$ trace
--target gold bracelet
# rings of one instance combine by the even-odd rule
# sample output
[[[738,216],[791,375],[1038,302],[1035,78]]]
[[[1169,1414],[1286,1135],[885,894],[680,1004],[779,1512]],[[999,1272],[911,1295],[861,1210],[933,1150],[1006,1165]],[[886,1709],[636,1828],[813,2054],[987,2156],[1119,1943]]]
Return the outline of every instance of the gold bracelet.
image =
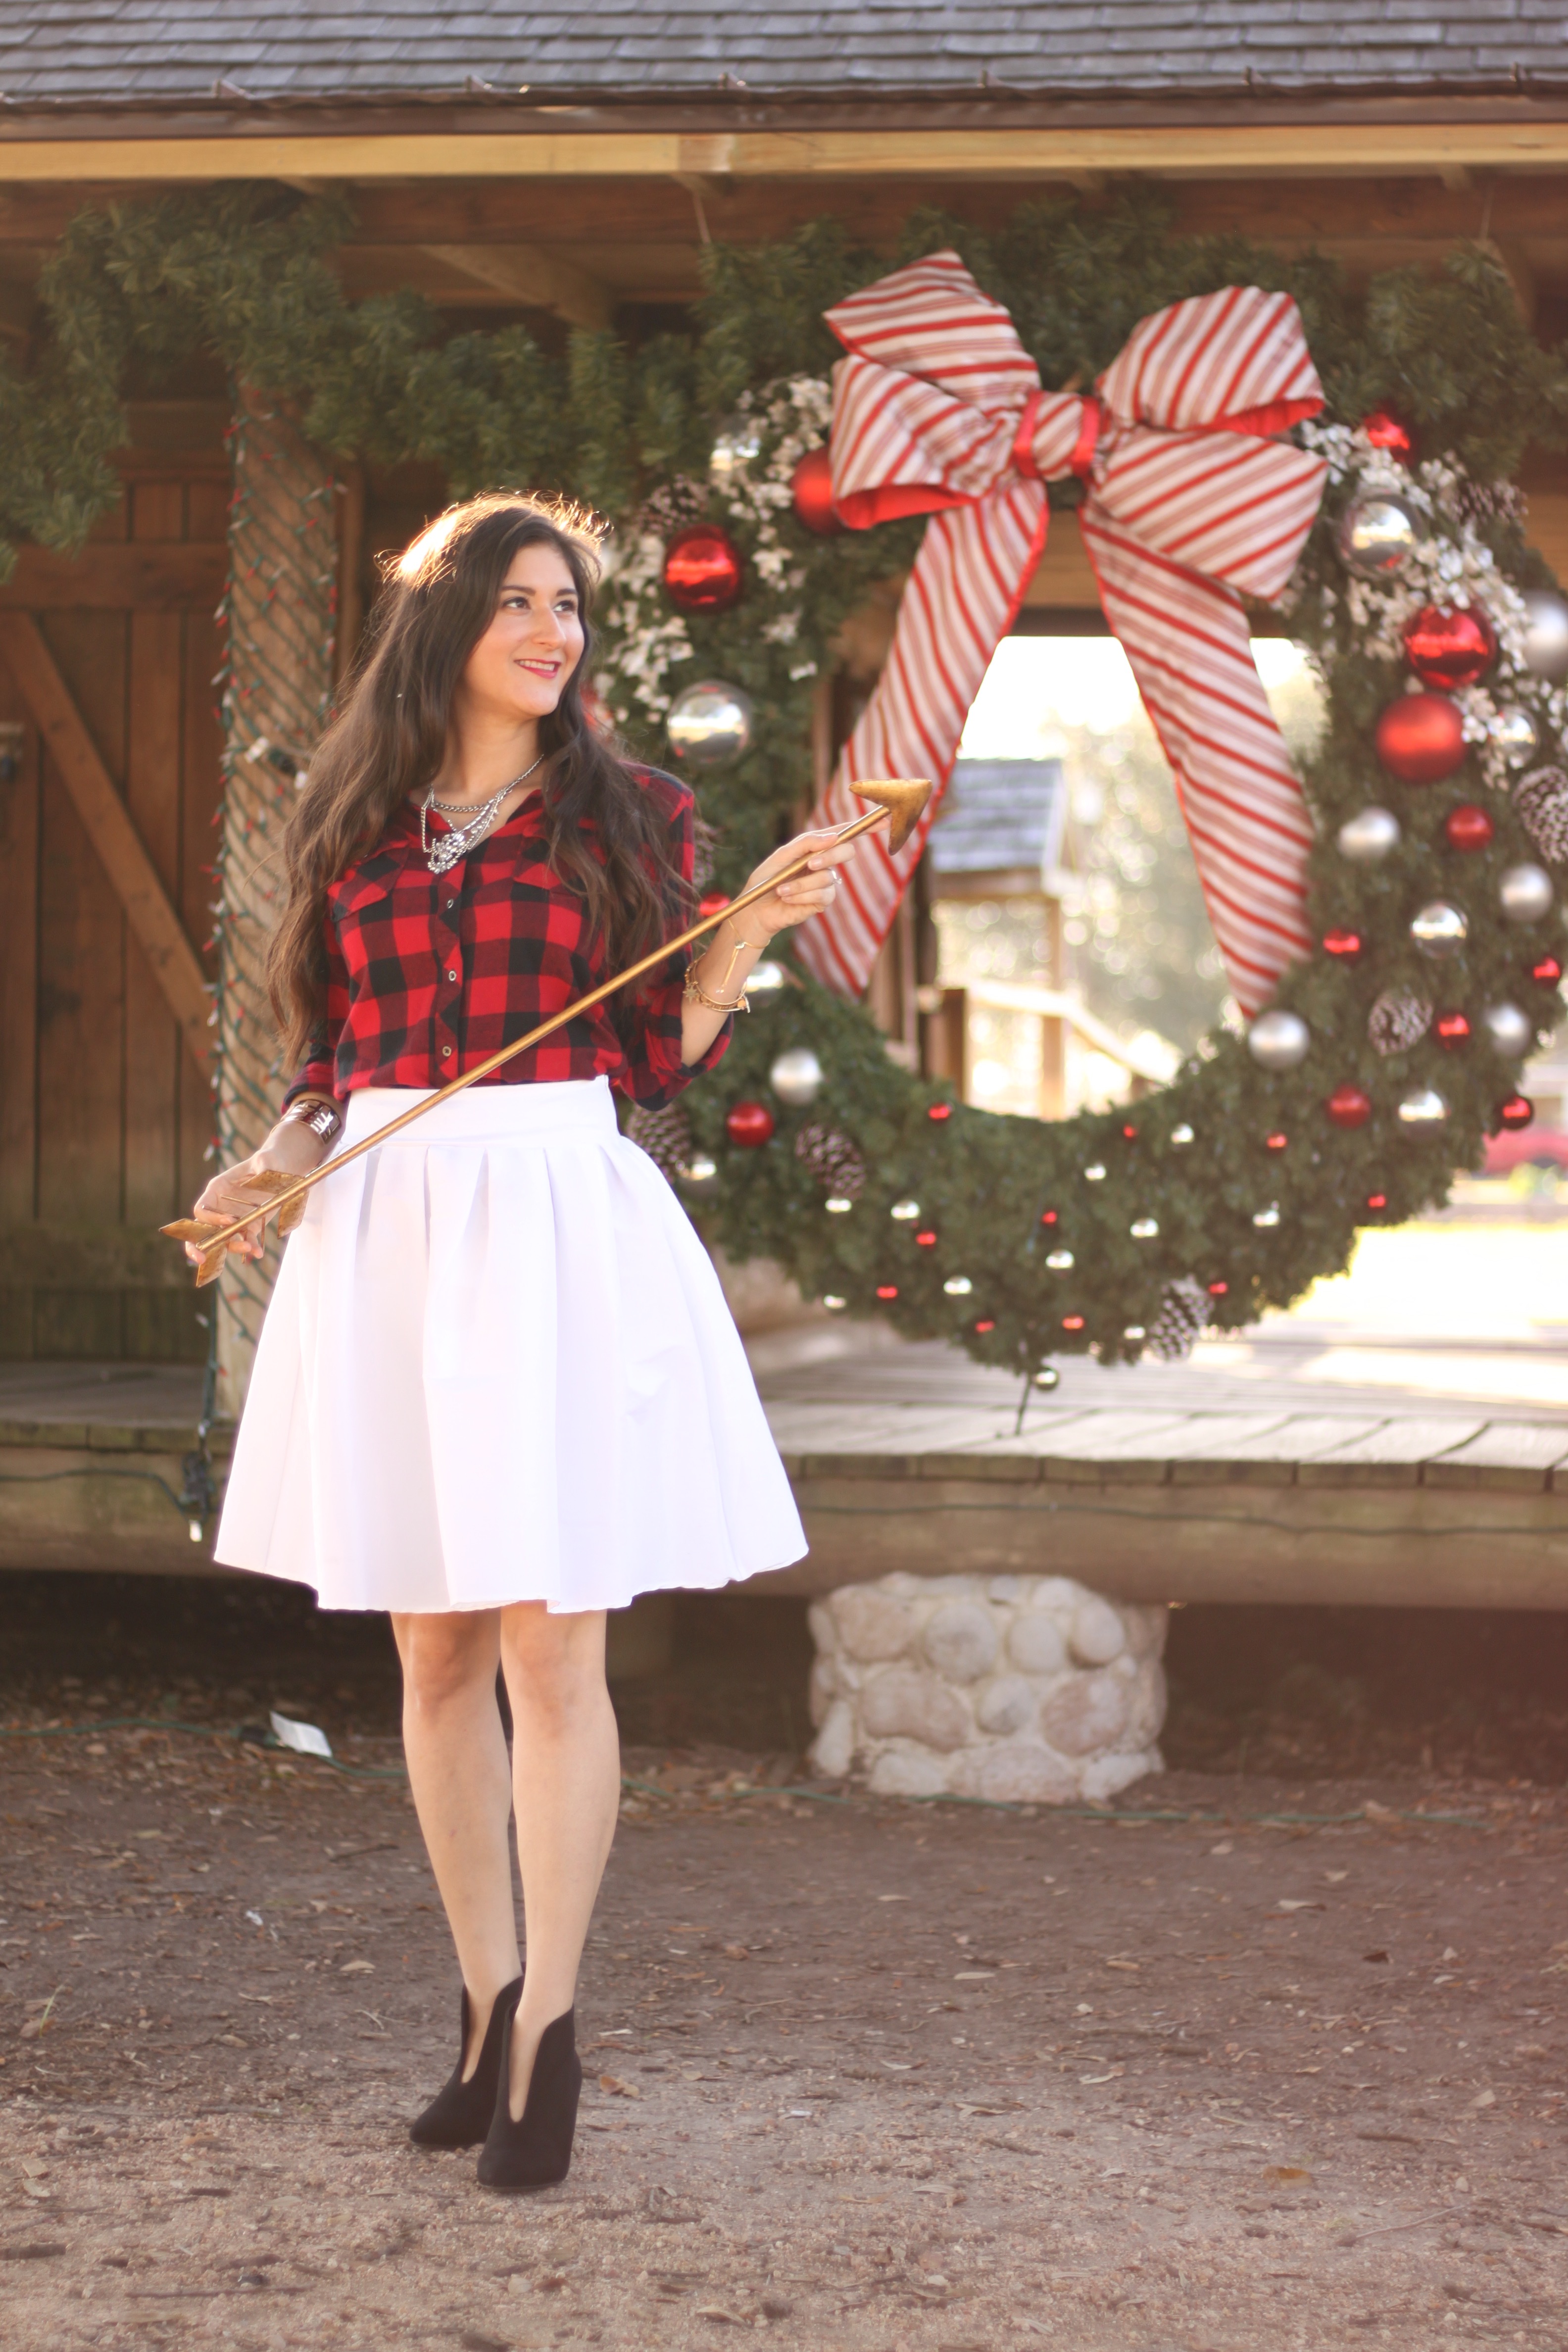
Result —
[[[708,1008],[730,1014],[737,1011],[750,1013],[749,999],[744,989],[738,1000],[731,1003],[709,995],[696,977],[696,963],[688,967],[683,991],[683,1002],[700,1003]]]
[[[768,942],[753,943],[745,940],[731,921],[731,926],[735,942],[729,962],[720,986],[729,984],[741,952],[761,953]],[[742,986],[742,1000],[746,994]]]

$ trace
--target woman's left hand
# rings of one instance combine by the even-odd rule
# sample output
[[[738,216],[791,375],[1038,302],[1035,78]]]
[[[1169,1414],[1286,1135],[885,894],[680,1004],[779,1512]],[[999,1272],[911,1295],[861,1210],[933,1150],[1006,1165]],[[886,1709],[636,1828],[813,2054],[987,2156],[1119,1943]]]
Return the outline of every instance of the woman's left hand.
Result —
[[[770,940],[780,931],[827,910],[835,902],[838,887],[837,869],[854,856],[856,844],[841,845],[837,828],[804,834],[783,845],[755,869],[744,887],[748,892],[807,856],[809,870],[781,885],[746,909],[740,919],[749,930],[755,924]]]

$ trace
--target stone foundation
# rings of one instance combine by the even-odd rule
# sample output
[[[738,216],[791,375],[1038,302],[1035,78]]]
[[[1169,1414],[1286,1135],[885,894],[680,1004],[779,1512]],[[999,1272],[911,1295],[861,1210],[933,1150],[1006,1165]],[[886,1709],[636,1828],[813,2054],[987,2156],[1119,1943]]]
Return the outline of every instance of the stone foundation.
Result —
[[[814,1769],[830,1778],[861,1767],[875,1794],[918,1796],[947,1793],[1026,1802],[1104,1801],[1144,1775],[1163,1769],[1156,1741],[1164,1719],[1167,1689],[1161,1662],[1169,1616],[1166,1608],[1115,1604],[1068,1578],[894,1575],[841,1589],[809,1611],[817,1653],[810,1685]]]

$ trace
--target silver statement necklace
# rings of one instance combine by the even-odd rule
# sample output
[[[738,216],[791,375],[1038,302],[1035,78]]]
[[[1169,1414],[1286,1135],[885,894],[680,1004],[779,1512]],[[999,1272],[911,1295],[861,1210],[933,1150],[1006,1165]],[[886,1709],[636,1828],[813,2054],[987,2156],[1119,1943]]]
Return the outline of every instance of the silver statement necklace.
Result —
[[[483,838],[492,825],[505,799],[520,785],[527,782],[548,755],[542,753],[529,768],[510,781],[474,812],[467,824],[453,826],[432,843],[428,835],[428,814],[432,807],[449,817],[466,813],[467,804],[447,803],[437,798],[433,784],[420,805],[421,850],[432,876],[444,875]]]

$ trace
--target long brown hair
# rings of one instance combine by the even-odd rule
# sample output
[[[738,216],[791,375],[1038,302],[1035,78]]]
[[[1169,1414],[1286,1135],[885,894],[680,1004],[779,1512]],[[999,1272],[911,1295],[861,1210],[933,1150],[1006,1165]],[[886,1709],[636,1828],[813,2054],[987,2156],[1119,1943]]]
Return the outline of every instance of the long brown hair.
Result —
[[[557,551],[574,578],[584,624],[584,650],[552,713],[540,721],[539,745],[549,756],[542,791],[548,863],[584,898],[590,929],[602,939],[611,969],[634,961],[667,937],[686,895],[668,856],[668,829],[650,796],[590,724],[582,697],[595,644],[589,618],[599,565],[583,517],[565,506],[517,493],[488,493],[452,507],[418,536],[391,570],[367,631],[367,647],[310,763],[308,781],[290,816],[282,845],[289,896],[267,958],[268,992],[289,1066],[297,1063],[325,1006],[325,925],[328,887],[373,847],[411,793],[430,784],[445,756],[454,693],[470,654],[492,621],[511,561],[524,548],[543,543]]]

